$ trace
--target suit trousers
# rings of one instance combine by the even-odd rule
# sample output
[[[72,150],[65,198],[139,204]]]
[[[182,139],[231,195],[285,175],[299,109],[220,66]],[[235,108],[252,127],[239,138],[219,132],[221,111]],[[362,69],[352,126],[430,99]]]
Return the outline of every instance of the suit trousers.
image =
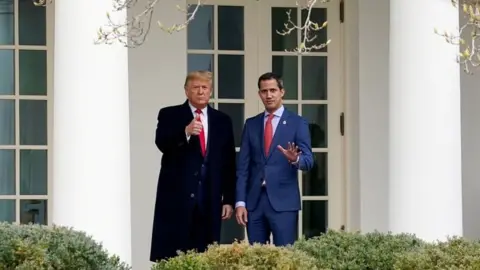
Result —
[[[270,242],[270,234],[273,234],[273,244],[277,246],[284,246],[292,244],[297,240],[298,230],[298,211],[287,211],[279,212],[274,210],[269,200],[267,190],[263,186],[256,209],[248,213],[248,220],[247,227],[248,239],[251,244],[256,243],[265,244]]]

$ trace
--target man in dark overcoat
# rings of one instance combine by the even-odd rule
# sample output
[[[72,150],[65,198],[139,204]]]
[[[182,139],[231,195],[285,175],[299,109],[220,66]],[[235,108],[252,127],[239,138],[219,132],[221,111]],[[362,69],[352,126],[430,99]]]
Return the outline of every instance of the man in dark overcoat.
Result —
[[[235,145],[231,117],[209,106],[209,102],[212,90],[212,74],[207,71],[196,71],[188,74],[184,85],[187,101],[180,105],[163,108],[159,111],[155,142],[157,147],[162,153],[161,168],[158,182],[152,236],[150,260],[154,262],[176,256],[177,251],[185,251],[194,249],[200,252],[205,251],[208,245],[219,241],[222,221],[231,217],[235,198],[236,175],[235,162]]]

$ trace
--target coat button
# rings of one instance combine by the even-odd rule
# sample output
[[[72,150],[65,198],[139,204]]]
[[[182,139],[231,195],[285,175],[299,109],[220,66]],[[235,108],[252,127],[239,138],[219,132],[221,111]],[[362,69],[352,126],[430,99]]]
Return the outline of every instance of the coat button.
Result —
[[[195,196],[193,193],[189,196],[192,198],[196,197]]]
[[[195,171],[194,176],[197,176],[198,174],[198,172],[196,172]]]

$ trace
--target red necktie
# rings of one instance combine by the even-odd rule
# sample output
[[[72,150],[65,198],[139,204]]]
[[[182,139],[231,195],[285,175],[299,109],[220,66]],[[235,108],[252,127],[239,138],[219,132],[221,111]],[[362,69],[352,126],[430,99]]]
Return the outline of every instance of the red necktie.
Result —
[[[265,125],[264,136],[264,144],[265,150],[264,148],[265,154],[267,157],[269,153],[269,152],[273,137],[273,133],[272,120],[274,115],[273,114],[269,114]]]
[[[205,158],[206,151],[205,138],[204,130],[202,127],[201,133],[200,131],[199,137],[201,149],[202,154]],[[199,109],[198,108],[195,112],[197,113],[196,121],[202,122],[201,121],[200,116],[202,113],[203,112]]]

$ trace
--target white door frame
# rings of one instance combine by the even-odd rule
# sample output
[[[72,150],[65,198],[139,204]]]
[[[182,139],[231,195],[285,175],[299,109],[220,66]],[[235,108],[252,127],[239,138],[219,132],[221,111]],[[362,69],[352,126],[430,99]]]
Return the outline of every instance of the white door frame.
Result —
[[[328,52],[323,52],[307,53],[311,55],[328,56],[328,92],[327,96],[328,100],[311,100],[305,101],[293,100],[286,100],[284,104],[299,104],[299,114],[301,114],[302,104],[328,104],[328,128],[327,132],[328,144],[328,148],[314,148],[313,152],[328,152],[328,196],[302,196],[302,200],[324,200],[328,199],[328,227],[337,230],[344,226],[346,221],[345,210],[345,190],[343,154],[343,138],[340,132],[340,117],[342,112],[344,112],[344,89],[342,81],[343,76],[342,53],[343,43],[340,19],[340,0],[333,0],[324,4],[317,3],[314,7],[327,8],[327,15],[328,25],[327,29],[328,37],[332,41],[328,47]],[[257,2],[259,7],[257,14],[258,22],[255,27],[259,28],[258,42],[259,54],[258,56],[260,73],[266,72],[272,70],[271,31],[271,7],[286,7],[297,8],[295,0],[262,0]],[[298,96],[301,97],[301,61],[298,67],[299,73],[299,77]],[[299,235],[302,236],[302,212],[300,212],[299,219]],[[296,55],[296,52],[275,52],[274,55]],[[263,111],[263,104],[259,101],[258,103],[259,111]],[[302,181],[299,181],[300,190],[302,190]],[[302,179],[301,172],[299,172],[299,179]],[[297,16],[300,19],[300,10]],[[300,41],[300,33],[298,33],[298,38]]]

